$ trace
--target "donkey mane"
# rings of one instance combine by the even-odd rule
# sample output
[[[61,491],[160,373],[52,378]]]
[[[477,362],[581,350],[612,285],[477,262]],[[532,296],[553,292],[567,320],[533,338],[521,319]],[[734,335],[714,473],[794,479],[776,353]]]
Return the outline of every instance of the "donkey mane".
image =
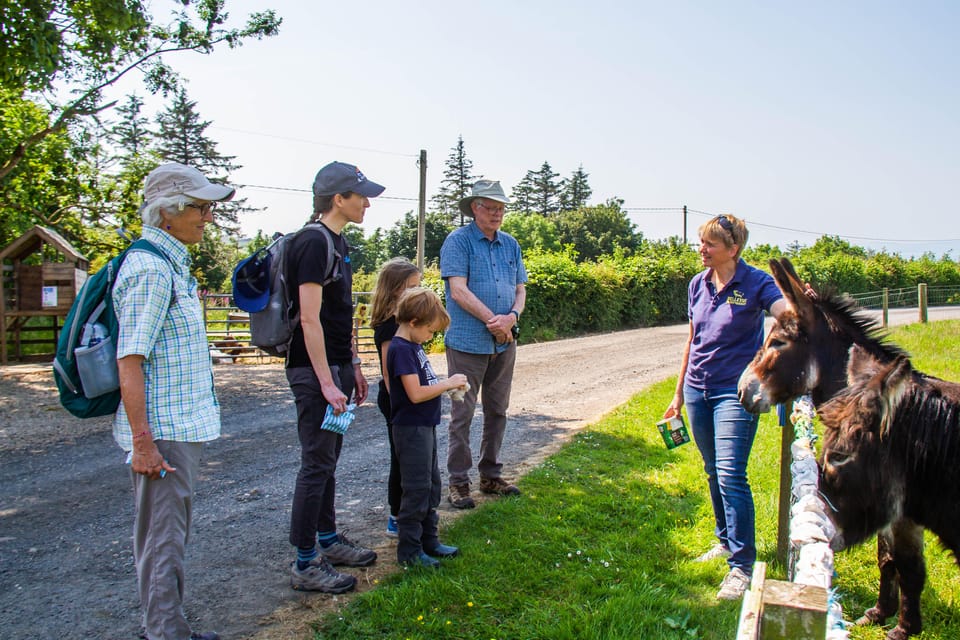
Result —
[[[906,456],[907,467],[914,471],[926,469],[944,469],[953,468],[960,454],[960,403],[928,385],[913,383],[909,392],[897,403],[891,423],[890,439],[893,446],[902,446]]]
[[[910,356],[902,348],[890,341],[888,332],[872,318],[863,313],[863,311],[851,298],[830,293],[820,293],[820,299],[814,302],[814,306],[821,311],[831,332],[837,335],[846,336],[850,341],[863,347],[872,355],[884,362],[889,362],[900,356]]]

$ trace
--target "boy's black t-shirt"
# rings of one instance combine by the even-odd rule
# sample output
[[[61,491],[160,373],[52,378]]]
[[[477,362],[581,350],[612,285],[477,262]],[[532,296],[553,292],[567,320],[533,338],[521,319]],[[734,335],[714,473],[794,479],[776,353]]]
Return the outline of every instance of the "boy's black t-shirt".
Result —
[[[404,375],[417,374],[421,385],[436,385],[438,380],[421,345],[409,341],[398,336],[393,336],[387,356],[387,370],[390,380],[391,421],[394,426],[435,426],[440,423],[441,409],[441,396],[419,403],[413,403],[407,395],[400,377]]]
[[[320,318],[323,329],[327,361],[331,365],[350,365],[352,358],[353,311],[352,288],[352,271],[349,259],[349,246],[342,236],[331,231],[329,235],[333,238],[335,252],[342,257],[341,278],[323,286]],[[327,236],[321,232],[306,232],[297,236],[291,244],[286,272],[290,283],[291,298],[299,310],[299,285],[306,283],[322,284],[327,268]],[[305,346],[302,328],[299,323],[294,332],[286,364],[287,368],[312,366]]]

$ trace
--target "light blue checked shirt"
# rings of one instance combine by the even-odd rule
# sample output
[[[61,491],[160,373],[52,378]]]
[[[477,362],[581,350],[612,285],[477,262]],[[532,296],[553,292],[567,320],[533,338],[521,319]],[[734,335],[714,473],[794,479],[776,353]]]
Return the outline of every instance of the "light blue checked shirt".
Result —
[[[145,356],[143,367],[145,383],[147,417],[153,439],[186,442],[205,442],[220,436],[220,408],[215,394],[211,361],[196,279],[190,273],[191,258],[185,246],[165,231],[152,227],[143,227],[143,236],[169,257],[169,263],[162,258],[145,252],[134,252],[127,255],[117,277],[113,291],[113,300],[119,323],[117,359],[134,354]],[[113,430],[115,441],[126,451],[132,450],[132,433],[122,401],[115,418]]]
[[[441,248],[440,262],[441,276],[444,280],[447,309],[452,321],[444,336],[445,345],[462,352],[477,354],[490,354],[503,352],[509,347],[509,343],[498,345],[483,321],[476,318],[457,304],[451,297],[448,278],[453,276],[466,277],[468,289],[495,314],[509,313],[515,301],[517,285],[527,283],[527,275],[518,242],[510,235],[498,230],[493,241],[488,240],[475,222],[449,233]]]

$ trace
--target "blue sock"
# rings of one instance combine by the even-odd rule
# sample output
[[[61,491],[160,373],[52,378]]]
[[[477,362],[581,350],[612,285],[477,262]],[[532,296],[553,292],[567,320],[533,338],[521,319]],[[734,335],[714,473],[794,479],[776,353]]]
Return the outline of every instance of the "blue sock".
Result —
[[[306,569],[311,561],[317,557],[318,553],[316,547],[302,548],[297,547],[297,566],[298,570],[302,571]]]
[[[318,541],[321,546],[325,548],[337,542],[338,542],[339,538],[337,532],[318,532]]]

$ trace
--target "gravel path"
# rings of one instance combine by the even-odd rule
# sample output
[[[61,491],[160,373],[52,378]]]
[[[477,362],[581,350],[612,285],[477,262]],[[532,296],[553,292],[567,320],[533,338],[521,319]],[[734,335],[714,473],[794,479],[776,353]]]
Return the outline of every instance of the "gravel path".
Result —
[[[128,471],[110,434],[110,419],[75,420],[60,408],[47,367],[13,366],[0,370],[0,625],[3,638],[135,638],[140,626],[131,548],[132,502]],[[280,365],[218,365],[214,373],[223,411],[223,436],[206,447],[196,498],[194,526],[188,552],[187,613],[196,630],[217,629],[224,638],[305,638],[307,623],[322,611],[342,604],[345,598],[295,592],[289,589],[287,567],[292,555],[287,539],[290,506],[299,453],[293,402]],[[686,329],[684,325],[613,333],[520,347],[508,429],[502,454],[508,476],[520,476],[566,441],[571,433],[628,399],[635,392],[675,371]],[[384,423],[373,401],[367,400],[347,434],[338,471],[338,522],[355,539],[380,551],[380,559],[370,570],[357,570],[361,590],[370,588],[377,577],[396,568],[393,544],[385,534],[387,442]],[[445,459],[446,430],[438,429],[441,461]],[[441,356],[432,358],[438,374],[446,374],[445,359]],[[443,518],[456,517],[447,504],[441,508]],[[374,367],[367,378],[377,380]]]
[[[132,505],[129,475],[110,433],[110,419],[75,420],[59,407],[48,367],[13,366],[0,369],[0,636],[7,638],[135,638],[139,631],[139,611],[131,549]],[[196,630],[217,629],[225,639],[254,638],[261,640],[307,637],[309,621],[350,598],[295,592],[288,587],[287,567],[293,554],[287,540],[290,504],[299,455],[293,401],[280,365],[219,365],[214,370],[223,412],[223,436],[206,447],[196,498],[194,527],[188,551],[187,612]],[[595,420],[653,382],[675,374],[687,326],[641,329],[519,347],[509,425],[502,453],[506,474],[518,477],[562,445],[574,431]],[[393,543],[385,536],[387,443],[384,422],[372,400],[362,406],[346,438],[338,471],[338,521],[356,540],[380,550],[380,560],[370,569],[357,571],[360,590],[370,589],[379,576],[396,569]],[[892,312],[891,325],[917,321],[916,311]],[[960,307],[945,311],[931,309],[930,320],[960,316]],[[446,459],[446,430],[438,429],[441,461]],[[433,357],[437,373],[446,374],[445,359]],[[444,503],[440,508],[443,520],[458,515]],[[368,380],[377,380],[375,365],[369,367]],[[479,429],[475,429],[474,452],[478,449]]]

